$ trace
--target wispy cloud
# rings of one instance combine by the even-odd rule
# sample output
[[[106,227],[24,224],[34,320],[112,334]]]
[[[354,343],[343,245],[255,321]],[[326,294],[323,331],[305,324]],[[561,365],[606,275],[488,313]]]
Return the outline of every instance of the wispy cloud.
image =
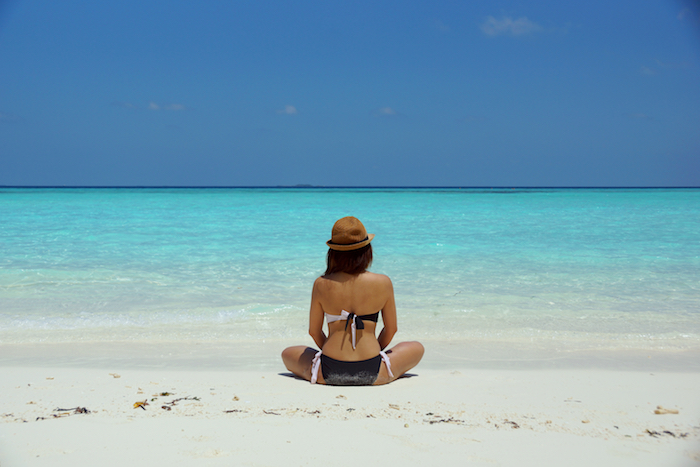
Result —
[[[177,103],[173,103],[164,105],[159,104],[153,101],[150,101],[147,108],[154,111],[164,110],[169,111],[180,111],[185,110],[185,106],[181,104]]]
[[[451,30],[450,26],[439,20],[435,19],[434,21],[433,19],[433,26],[438,30],[442,32],[450,32]]]
[[[295,106],[289,105],[285,105],[284,109],[277,110],[277,114],[294,115],[298,113],[298,112]]]
[[[543,27],[525,17],[514,19],[510,17],[505,17],[501,19],[497,19],[490,15],[481,26],[481,29],[486,35],[491,36],[505,35],[518,36],[541,31]]]
[[[685,69],[693,67],[692,63],[688,62],[663,62],[660,60],[656,59],[655,61],[657,65],[661,68],[676,69]]]
[[[169,111],[182,111],[187,109],[184,105],[178,103],[174,103],[163,105],[157,103],[151,100],[145,108],[152,111],[158,111],[162,110]],[[128,102],[117,102],[112,103],[113,106],[120,107],[128,109],[137,110],[144,108],[138,105]]]
[[[648,115],[643,113],[628,113],[627,116],[629,118],[639,120],[649,120],[652,118]]]
[[[700,22],[700,3],[695,0],[687,0],[683,2],[688,6],[681,9],[677,15],[677,19],[682,22],[689,22],[697,26]]]
[[[398,115],[397,111],[394,109],[390,107],[383,107],[378,109],[374,112],[375,117],[376,116],[394,116]]]
[[[655,59],[655,65],[651,66],[642,66],[638,69],[640,74],[649,76],[656,75],[660,73],[664,73],[673,72],[677,70],[681,71],[696,68],[691,62],[662,62],[661,60]]]

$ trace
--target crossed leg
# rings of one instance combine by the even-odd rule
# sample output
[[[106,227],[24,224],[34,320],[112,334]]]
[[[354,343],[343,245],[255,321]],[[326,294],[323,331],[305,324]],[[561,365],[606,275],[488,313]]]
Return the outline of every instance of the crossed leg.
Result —
[[[380,385],[389,383],[399,378],[419,363],[424,353],[424,346],[419,342],[413,341],[399,343],[386,352],[390,360],[393,377],[389,376],[386,366],[383,361],[376,381],[373,385]]]
[[[311,381],[311,364],[317,350],[308,346],[298,345],[300,346],[287,347],[282,353],[282,359],[287,369],[297,376],[306,380]],[[322,376],[319,371],[319,382],[321,382]]]

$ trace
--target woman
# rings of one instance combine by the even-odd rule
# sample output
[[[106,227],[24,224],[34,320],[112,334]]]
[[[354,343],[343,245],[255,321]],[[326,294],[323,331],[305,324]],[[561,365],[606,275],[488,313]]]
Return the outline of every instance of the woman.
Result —
[[[309,333],[321,351],[305,346],[289,347],[283,351],[282,358],[288,370],[300,377],[315,383],[338,385],[379,385],[391,382],[419,363],[424,353],[424,347],[418,342],[403,342],[384,352],[397,331],[397,317],[392,282],[387,276],[366,271],[372,261],[372,248],[370,243],[375,234],[367,234],[364,225],[355,217],[345,217],[336,222],[332,231],[332,238],[328,242],[327,268],[325,274],[316,280],[313,287],[310,310]],[[377,318],[381,312],[383,327],[377,339],[376,334]],[[328,337],[323,330],[324,316],[328,322]]]

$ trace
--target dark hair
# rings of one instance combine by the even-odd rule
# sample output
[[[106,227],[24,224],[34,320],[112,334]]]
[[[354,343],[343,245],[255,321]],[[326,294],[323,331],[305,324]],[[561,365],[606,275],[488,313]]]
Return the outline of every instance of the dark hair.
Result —
[[[367,270],[371,265],[373,257],[371,243],[365,246],[356,250],[344,251],[340,251],[329,249],[327,255],[327,267],[325,275],[331,274],[337,272],[344,272],[350,274],[358,274]]]

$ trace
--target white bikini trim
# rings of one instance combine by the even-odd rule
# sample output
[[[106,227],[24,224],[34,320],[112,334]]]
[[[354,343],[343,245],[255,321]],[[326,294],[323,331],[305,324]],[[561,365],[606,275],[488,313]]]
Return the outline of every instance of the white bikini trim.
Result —
[[[322,350],[319,350],[315,355],[315,356],[312,361],[311,373],[311,381],[310,379],[311,384],[315,384],[317,382],[318,372],[320,365],[320,358],[322,354]]]
[[[350,313],[344,310],[342,310],[340,315],[325,314],[328,324],[338,321],[344,320],[348,320]],[[351,322],[351,326],[352,342],[353,350],[356,346],[356,326],[354,318]]]
[[[391,370],[391,366],[389,357],[388,356],[385,351],[380,351],[380,354],[387,367],[388,374],[390,378],[393,378],[394,376]]]

